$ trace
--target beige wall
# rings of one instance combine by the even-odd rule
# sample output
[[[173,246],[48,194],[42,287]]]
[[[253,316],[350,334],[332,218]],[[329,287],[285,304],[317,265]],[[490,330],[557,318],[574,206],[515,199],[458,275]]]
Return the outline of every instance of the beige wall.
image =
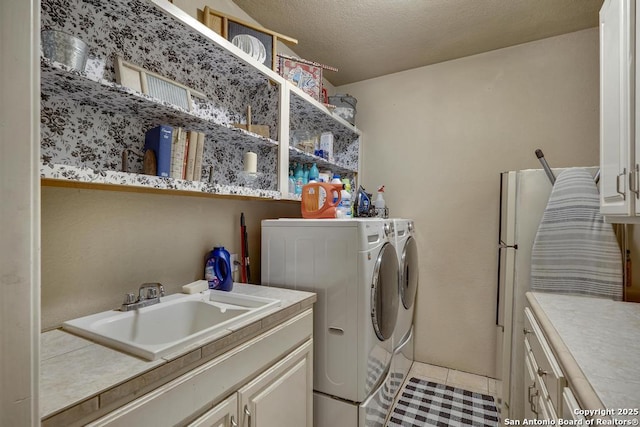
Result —
[[[385,197],[392,216],[413,218],[416,224],[420,257],[420,277],[416,317],[416,360],[484,375],[495,376],[495,325],[499,175],[501,171],[541,167],[533,153],[536,148],[542,148],[552,167],[596,165],[599,161],[598,28],[587,30],[339,87],[358,99],[356,125],[364,130],[362,183],[369,192],[375,193],[376,185],[385,184]]]
[[[232,253],[240,253],[240,213],[244,211],[249,237],[252,283],[260,283],[260,219],[300,216],[299,204],[289,202],[213,199],[196,197],[42,187],[42,302],[41,315],[43,330],[58,327],[62,321],[119,307],[126,292],[136,292],[140,283],[156,281],[162,283],[168,293],[181,292],[181,285],[203,278],[204,258],[214,245],[223,245]]]

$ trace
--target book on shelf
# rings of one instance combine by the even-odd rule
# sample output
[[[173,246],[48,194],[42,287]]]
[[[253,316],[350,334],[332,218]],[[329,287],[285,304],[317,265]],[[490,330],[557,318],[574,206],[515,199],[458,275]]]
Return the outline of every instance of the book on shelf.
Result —
[[[194,171],[194,175],[193,180],[198,181],[202,181],[202,170],[203,154],[204,146],[205,134],[200,131],[197,135],[197,145],[195,153]]]
[[[186,133],[181,127],[177,127],[174,133],[172,141],[171,164],[171,178],[179,179],[183,179],[184,160],[186,140]]]
[[[196,154],[198,143],[198,132],[194,131],[189,131],[189,140],[187,153],[186,160],[187,158],[186,166],[186,170],[185,179],[190,180],[196,180],[194,172],[195,172],[195,166]]]
[[[186,176],[187,170],[188,156],[190,137],[190,132],[185,130],[184,132],[185,134],[185,142],[183,152],[183,161],[181,175],[181,179],[187,179]]]
[[[170,126],[166,125],[160,125],[147,131],[145,137],[144,151],[151,150],[154,152],[156,158],[157,168],[157,176],[166,177],[171,176],[172,142],[172,138],[175,130]]]

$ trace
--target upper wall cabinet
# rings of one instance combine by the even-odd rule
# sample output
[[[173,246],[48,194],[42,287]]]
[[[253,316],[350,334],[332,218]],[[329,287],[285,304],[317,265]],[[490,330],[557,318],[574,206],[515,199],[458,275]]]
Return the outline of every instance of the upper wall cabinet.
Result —
[[[289,158],[307,162],[317,161],[321,165],[340,173],[357,174],[360,132],[342,119],[332,116],[326,107],[307,96],[270,69],[261,64],[166,0],[116,0],[107,2],[83,0],[42,0],[42,30],[57,30],[79,38],[91,48],[85,71],[75,71],[64,65],[43,57],[41,61],[41,174],[44,185],[84,185],[97,188],[110,187],[183,191],[203,194],[232,195],[270,199],[289,198],[287,184]],[[201,181],[143,175],[143,159],[137,154],[143,151],[145,131],[162,124],[205,134]],[[199,92],[205,96],[192,98],[192,108],[185,108],[116,83],[117,57],[127,62]],[[334,134],[336,160],[330,163],[290,147],[289,137],[291,130],[306,129]],[[251,123],[268,126],[268,134],[261,135],[233,126],[247,123],[247,106],[251,106]],[[247,151],[255,152],[258,158],[256,175],[244,173],[243,158]]]
[[[638,147],[640,136],[636,123],[640,124],[635,107],[640,95],[635,60],[638,49],[636,29],[637,15],[634,0],[606,0],[600,12],[600,157],[601,177],[600,186],[601,212],[609,222],[640,222],[640,151]]]

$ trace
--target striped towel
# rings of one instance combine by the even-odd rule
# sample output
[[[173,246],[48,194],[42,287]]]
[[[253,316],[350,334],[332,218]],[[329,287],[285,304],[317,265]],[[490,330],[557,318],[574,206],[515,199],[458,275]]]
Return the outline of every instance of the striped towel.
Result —
[[[591,174],[582,168],[571,168],[560,173],[555,182],[533,244],[531,260],[531,286],[533,290],[608,298],[621,301],[623,288],[622,261],[621,252],[611,225],[604,222],[599,212],[599,194]]]

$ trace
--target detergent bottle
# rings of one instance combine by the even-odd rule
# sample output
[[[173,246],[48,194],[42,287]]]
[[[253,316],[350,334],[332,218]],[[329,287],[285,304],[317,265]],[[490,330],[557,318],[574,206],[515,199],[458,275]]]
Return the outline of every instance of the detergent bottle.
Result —
[[[303,218],[336,218],[337,214],[337,207],[341,200],[342,183],[336,184],[318,182],[305,185],[302,190],[302,194],[301,211]]]
[[[233,286],[231,259],[230,253],[222,246],[213,247],[213,250],[209,252],[206,258],[205,269],[205,279],[208,281],[209,289],[228,291],[231,291]]]

